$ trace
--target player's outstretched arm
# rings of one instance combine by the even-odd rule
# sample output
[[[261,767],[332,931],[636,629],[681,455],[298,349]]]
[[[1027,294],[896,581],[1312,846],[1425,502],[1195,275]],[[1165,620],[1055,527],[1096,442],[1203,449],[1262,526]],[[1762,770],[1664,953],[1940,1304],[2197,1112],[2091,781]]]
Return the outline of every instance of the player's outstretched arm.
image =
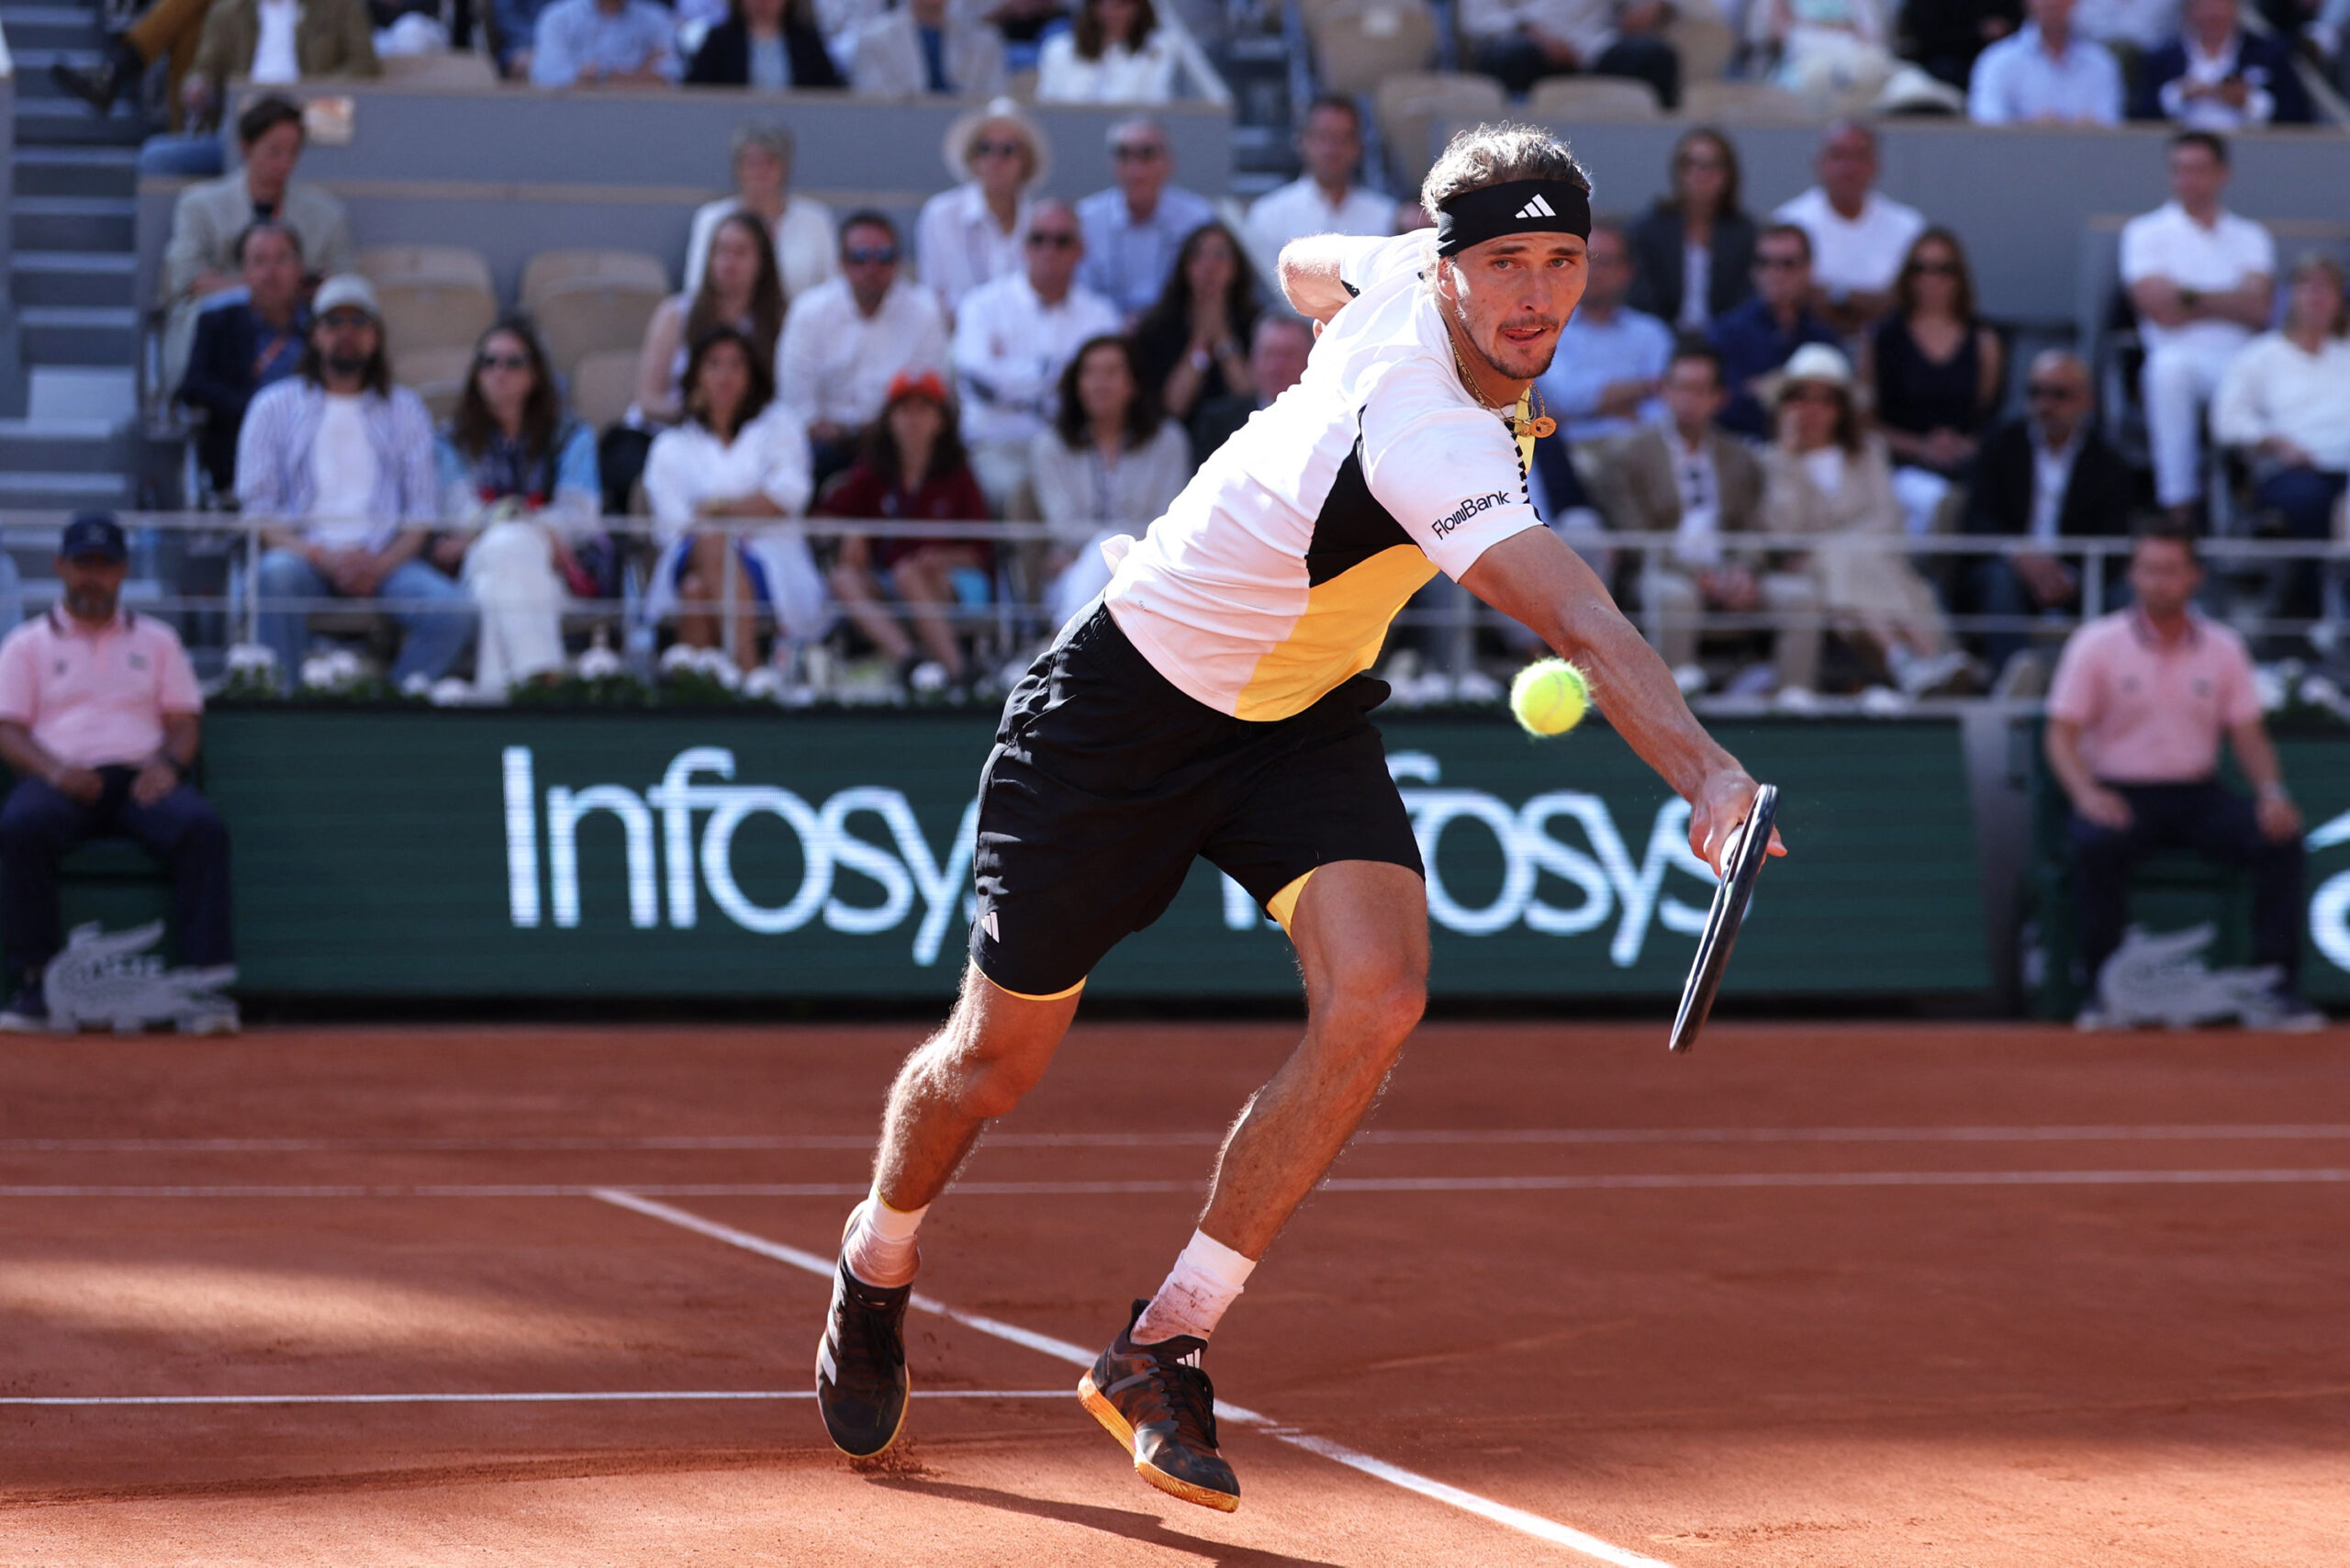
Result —
[[[1622,614],[1598,578],[1573,551],[1547,528],[1527,528],[1486,550],[1459,580],[1480,599],[1525,623],[1558,653],[1583,666],[1601,711],[1638,754],[1691,806],[1691,848],[1710,865],[1718,866],[1726,836],[1750,812],[1757,785],[1733,756],[1713,740],[1692,713],[1662,660]],[[1771,853],[1783,856],[1785,848],[1774,832]]]
[[[1305,237],[1288,242],[1279,255],[1277,268],[1282,291],[1292,308],[1314,322],[1326,324],[1352,297],[1342,278],[1342,266],[1348,257],[1367,248],[1360,238],[1331,234]]]

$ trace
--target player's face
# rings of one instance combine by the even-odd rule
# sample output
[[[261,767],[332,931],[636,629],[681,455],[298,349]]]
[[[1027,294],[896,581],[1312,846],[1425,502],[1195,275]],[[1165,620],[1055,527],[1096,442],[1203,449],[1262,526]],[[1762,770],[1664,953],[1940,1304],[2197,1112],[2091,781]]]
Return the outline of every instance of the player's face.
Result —
[[[1439,289],[1448,297],[1470,344],[1506,378],[1518,381],[1532,380],[1549,367],[1557,345],[1560,330],[1581,299],[1587,281],[1588,251],[1583,239],[1564,234],[1507,235],[1475,245],[1450,259],[1440,275]]]

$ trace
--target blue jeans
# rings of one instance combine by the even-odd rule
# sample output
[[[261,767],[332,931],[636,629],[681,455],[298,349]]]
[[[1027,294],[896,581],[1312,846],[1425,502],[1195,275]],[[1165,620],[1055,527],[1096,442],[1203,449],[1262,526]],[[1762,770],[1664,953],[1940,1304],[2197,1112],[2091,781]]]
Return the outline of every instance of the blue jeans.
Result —
[[[391,602],[386,610],[402,629],[401,649],[388,677],[397,685],[418,674],[434,681],[446,675],[466,646],[475,630],[476,611],[466,589],[422,561],[412,559],[393,569],[377,590],[378,597]],[[281,689],[291,689],[309,642],[306,610],[272,608],[285,601],[334,597],[336,592],[326,577],[300,555],[276,548],[263,554],[257,569],[259,638],[276,655]]]

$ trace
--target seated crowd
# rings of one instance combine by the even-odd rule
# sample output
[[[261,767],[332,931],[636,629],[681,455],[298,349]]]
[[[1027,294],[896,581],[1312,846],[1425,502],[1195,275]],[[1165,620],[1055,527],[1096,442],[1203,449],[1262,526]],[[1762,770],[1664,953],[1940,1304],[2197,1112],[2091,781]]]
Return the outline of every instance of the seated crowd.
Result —
[[[1301,375],[1312,338],[1261,286],[1251,260],[1313,231],[1389,233],[1426,217],[1359,185],[1363,131],[1351,99],[1315,101],[1300,128],[1305,174],[1255,203],[1238,233],[1183,185],[1164,128],[1139,115],[1109,129],[1113,185],[1071,204],[1038,193],[1053,151],[1041,126],[1005,97],[961,117],[944,147],[950,184],[905,231],[878,208],[834,215],[795,190],[794,142],[781,128],[747,128],[735,139],[733,193],[695,213],[681,288],[651,314],[626,418],[599,432],[565,413],[565,387],[526,318],[504,319],[479,342],[453,415],[441,431],[388,370],[397,352],[332,200],[294,178],[304,127],[285,100],[263,97],[240,119],[245,167],[184,193],[167,262],[179,398],[207,414],[199,451],[213,485],[272,524],[257,582],[282,680],[299,673],[310,613],[345,597],[382,598],[404,633],[393,678],[430,686],[472,661],[485,694],[560,668],[566,603],[620,595],[626,552],[598,518],[635,510],[654,518],[657,548],[643,605],[687,644],[790,672],[844,621],[912,685],[957,689],[980,678],[972,634],[1008,597],[1047,607],[1046,627],[1084,606],[1107,578],[1101,541],[1146,528],[1221,442]],[[1640,215],[1594,224],[1585,295],[1538,391],[1560,430],[1539,446],[1528,486],[1556,527],[1671,537],[1596,560],[1694,690],[1718,681],[1799,706],[1816,690],[1884,682],[1913,695],[2031,678],[2031,622],[2079,610],[2081,566],[2062,541],[2125,532],[2140,481],[2099,432],[2089,371],[2069,353],[2039,356],[2011,412],[2006,339],[1981,317],[1962,238],[1881,192],[1874,131],[1843,119],[1821,135],[1812,186],[1764,213],[1747,209],[1734,141],[1705,127],[1678,139],[1666,196]],[[2120,279],[2137,322],[2154,504],[2176,525],[2199,521],[2212,436],[2241,462],[2247,505],[2294,537],[2328,537],[2350,465],[2350,364],[2340,262],[2320,254],[2296,262],[2280,328],[2267,332],[2278,264],[2268,231],[2224,208],[2229,149],[2214,131],[2187,129],[2165,148],[2174,199],[2122,232]],[[1885,541],[1955,531],[2015,541],[2000,556],[1920,565]],[[1131,5],[1088,6],[1111,52],[1136,71]],[[856,521],[971,523],[935,539],[859,533]],[[989,537],[990,521],[1041,522],[1046,539],[1018,549]],[[1742,549],[1729,534],[1807,535],[1807,548]],[[2318,612],[2315,573],[2291,586],[2291,613]],[[2070,0],[2035,0],[2039,26],[2062,28]],[[1998,617],[1998,627],[1962,640],[1951,617]],[[822,14],[776,25],[834,37]]]

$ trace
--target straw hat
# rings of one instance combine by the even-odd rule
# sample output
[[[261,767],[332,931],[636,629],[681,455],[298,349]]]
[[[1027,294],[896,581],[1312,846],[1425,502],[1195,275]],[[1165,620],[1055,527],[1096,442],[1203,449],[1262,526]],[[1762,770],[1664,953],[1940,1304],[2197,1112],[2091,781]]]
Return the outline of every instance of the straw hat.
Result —
[[[1001,125],[1013,129],[1029,150],[1030,169],[1024,182],[1024,190],[1034,190],[1044,179],[1049,168],[1051,149],[1048,137],[1018,102],[1007,96],[998,96],[980,108],[957,118],[945,135],[942,151],[950,177],[958,184],[975,176],[970,166],[970,144],[984,128]]]

